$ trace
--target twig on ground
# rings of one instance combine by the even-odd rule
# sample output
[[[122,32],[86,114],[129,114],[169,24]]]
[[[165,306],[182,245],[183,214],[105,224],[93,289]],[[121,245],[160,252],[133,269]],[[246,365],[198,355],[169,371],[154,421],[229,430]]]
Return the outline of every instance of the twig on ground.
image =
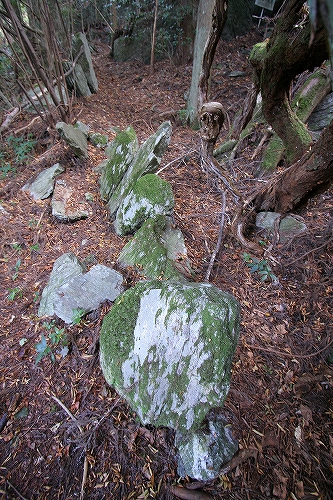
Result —
[[[314,252],[323,248],[328,245],[328,244],[333,238],[333,234],[325,243],[315,248],[310,250],[304,254],[291,261],[287,262],[286,265],[291,265],[307,256],[308,255]]]
[[[83,434],[83,430],[78,421],[76,418],[64,404],[54,395],[52,394],[51,396],[63,409],[74,422],[75,422],[81,433],[82,434]]]
[[[224,226],[225,217],[226,203],[226,196],[224,191],[221,192],[222,198],[222,203],[221,218],[219,227],[219,231],[218,240],[215,248],[212,254],[205,278],[206,281],[209,281],[210,274],[212,270],[215,260],[220,248],[222,241]]]
[[[330,347],[333,343],[333,339],[328,342],[326,346],[319,350],[315,352],[308,354],[294,354],[274,349],[265,348],[260,346],[253,345],[249,346],[251,350],[252,348],[266,352],[283,356],[290,358],[301,359],[305,359],[310,358],[316,356],[320,354]]]
[[[156,173],[158,175],[167,168],[178,161],[184,160],[184,158],[193,153],[197,150],[195,149],[188,151],[183,155],[173,160],[166,165],[159,169]]]
[[[11,489],[15,490],[14,491],[18,496],[21,500],[27,500],[24,496],[20,494],[20,492],[10,483],[11,482],[7,480],[7,483]]]
[[[211,494],[202,491],[196,490],[187,489],[186,487],[174,486],[170,486],[170,490],[172,494],[181,499],[188,500],[212,500],[213,498]]]

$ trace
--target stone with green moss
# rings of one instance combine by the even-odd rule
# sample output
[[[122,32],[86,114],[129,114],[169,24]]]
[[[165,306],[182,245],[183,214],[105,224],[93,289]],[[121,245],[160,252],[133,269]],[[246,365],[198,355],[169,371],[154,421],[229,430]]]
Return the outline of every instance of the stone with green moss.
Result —
[[[174,428],[182,435],[200,428],[203,420],[211,409],[222,406],[229,389],[231,373],[231,362],[237,345],[239,333],[239,304],[234,297],[210,284],[173,282],[152,280],[140,282],[119,296],[110,312],[103,320],[100,338],[100,363],[106,380],[128,402],[143,424],[149,424]]]
[[[154,279],[176,279],[182,281],[186,281],[185,276],[190,279],[194,273],[191,269],[183,236],[180,230],[173,227],[170,218],[160,215],[153,219],[148,219],[135,234],[134,238],[125,245],[118,258],[118,263],[120,267],[124,268],[128,266],[135,267],[139,274],[146,277]]]
[[[91,143],[95,146],[99,148],[104,148],[107,146],[108,142],[108,138],[106,135],[99,133],[93,133],[89,134],[89,139]]]
[[[124,199],[133,188],[140,177],[149,173],[156,173],[163,155],[170,141],[172,129],[170,121],[168,121],[161,124],[156,133],[149,137],[145,143],[140,147],[133,160],[129,166],[119,184],[114,191],[108,202],[108,208],[111,217],[113,217]]]
[[[162,179],[155,174],[148,174],[143,176],[137,181],[132,190],[123,200],[118,210],[114,224],[115,229],[117,234],[121,236],[135,232],[148,218],[153,218],[157,215],[171,215],[174,207],[174,198],[171,186],[168,182]]]
[[[108,159],[103,161],[100,165],[101,169],[100,186],[100,193],[103,200],[107,201],[119,184],[133,159],[138,149],[138,142],[136,134],[132,127],[128,127],[126,130],[118,132],[115,138],[107,148],[106,152]]]

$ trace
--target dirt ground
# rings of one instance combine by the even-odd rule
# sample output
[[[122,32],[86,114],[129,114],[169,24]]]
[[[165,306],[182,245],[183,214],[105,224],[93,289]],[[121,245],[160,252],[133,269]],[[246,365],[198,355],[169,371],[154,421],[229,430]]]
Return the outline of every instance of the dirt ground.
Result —
[[[318,193],[296,212],[304,218],[309,231],[283,244],[275,244],[268,254],[269,264],[278,281],[260,281],[256,272],[251,274],[243,256],[246,251],[230,234],[230,224],[236,208],[228,193],[223,241],[209,279],[217,287],[234,294],[241,304],[242,316],[240,341],[234,358],[231,387],[223,410],[239,442],[240,451],[215,481],[203,483],[178,476],[172,430],[141,426],[128,406],[105,382],[99,364],[98,338],[102,319],[113,304],[106,304],[70,328],[55,318],[38,318],[37,313],[42,291],[48,281],[53,264],[60,255],[71,251],[89,266],[97,262],[114,268],[118,254],[128,239],[117,237],[99,194],[98,173],[94,169],[104,157],[103,152],[90,144],[88,161],[77,160],[55,133],[48,133],[38,120],[31,129],[39,143],[30,162],[0,180],[0,202],[7,214],[0,213],[1,248],[0,411],[0,496],[4,499],[50,500],[99,499],[173,499],[175,490],[184,499],[272,500],[333,499],[333,414],[332,339],[333,257],[332,253],[333,189]],[[134,127],[141,143],[166,119],[172,118],[173,130],[171,144],[161,163],[161,176],[171,183],[176,201],[174,215],[177,226],[182,230],[197,281],[203,281],[218,238],[221,209],[221,194],[214,181],[201,167],[199,133],[181,125],[176,111],[185,107],[184,95],[190,86],[191,66],[176,67],[169,61],[156,63],[155,73],[139,62],[117,63],[108,58],[108,47],[98,42],[94,58],[99,87],[97,94],[79,100],[75,107],[76,116],[95,132],[108,133],[110,140],[115,136],[114,128]],[[260,39],[256,31],[232,41],[220,43],[212,76],[211,99],[220,101],[226,109],[229,125],[241,106],[251,82],[251,70],[247,58],[252,45]],[[90,193],[89,203],[92,213],[88,219],[62,225],[51,216],[50,200],[34,201],[21,188],[32,176],[59,161],[67,170],[61,177],[75,182],[78,201],[87,201],[85,194]],[[237,187],[245,197],[265,180],[254,177],[261,158],[253,154],[263,134],[259,129],[238,157],[226,165]],[[37,344],[51,333],[58,334],[68,342],[68,354],[63,357],[54,347],[54,361],[49,352],[36,366]],[[32,117],[22,113],[13,123],[8,135],[29,123]],[[136,276],[129,272],[126,278],[128,287],[135,283]],[[228,126],[222,132],[219,143],[227,136]],[[242,76],[228,76],[235,71],[243,72]],[[264,240],[258,233],[253,238]]]

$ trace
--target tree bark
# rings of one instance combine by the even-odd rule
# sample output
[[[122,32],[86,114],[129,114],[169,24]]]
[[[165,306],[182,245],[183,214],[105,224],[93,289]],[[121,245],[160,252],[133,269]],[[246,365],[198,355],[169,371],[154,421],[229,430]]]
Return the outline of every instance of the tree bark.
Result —
[[[189,115],[189,121],[191,125],[198,126],[198,113],[202,106],[203,102],[209,100],[208,95],[210,72],[215,53],[216,47],[222,32],[223,27],[227,17],[227,10],[228,0],[200,0],[198,10],[196,36],[195,40],[191,86],[187,104],[187,108]]]
[[[251,201],[252,205],[256,211],[273,211],[284,213],[293,209],[301,202],[320,186],[333,182],[333,153],[332,149],[333,133],[333,120],[323,132],[318,140],[310,151],[304,155],[304,157],[284,171],[274,177],[266,184],[264,189],[257,193]]]
[[[263,112],[267,121],[282,140],[286,149],[286,158],[289,165],[298,160],[308,149],[312,142],[311,137],[305,126],[290,107],[290,91],[291,83],[296,76],[304,71],[321,65],[328,56],[326,41],[326,32],[322,24],[317,29],[312,43],[310,46],[311,28],[309,18],[303,6],[303,0],[289,0],[276,25],[271,39],[261,44],[257,44],[252,52],[250,60],[256,71],[260,86],[263,104]]]

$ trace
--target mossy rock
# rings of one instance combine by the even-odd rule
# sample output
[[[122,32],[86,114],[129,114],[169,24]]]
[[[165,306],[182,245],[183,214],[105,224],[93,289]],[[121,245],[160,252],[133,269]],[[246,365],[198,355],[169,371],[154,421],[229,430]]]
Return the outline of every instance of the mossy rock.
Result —
[[[174,198],[171,186],[168,182],[162,179],[155,174],[148,174],[141,177],[134,186],[132,191],[126,196],[118,209],[114,226],[117,234],[123,236],[130,233],[134,233],[147,219],[152,218],[158,215],[171,215],[174,207]]]
[[[134,187],[139,178],[146,174],[155,173],[159,166],[163,155],[170,141],[172,129],[171,123],[168,121],[161,124],[156,133],[149,137],[145,143],[140,147],[133,160],[129,166],[119,184],[114,191],[108,202],[108,208],[111,218],[114,218],[117,210],[124,199]]]
[[[135,268],[141,276],[156,279],[186,281],[185,275],[188,279],[194,274],[190,266],[185,245],[181,231],[173,227],[170,218],[160,215],[153,219],[148,219],[136,233],[133,239],[126,244],[120,254],[117,263],[123,268],[129,266]]]
[[[103,321],[100,338],[100,362],[106,380],[130,405],[144,425],[166,426],[177,429],[180,434],[200,428],[203,420],[212,408],[222,406],[229,390],[232,358],[237,345],[239,332],[239,304],[233,296],[216,288],[212,284],[165,282],[154,280],[141,282],[118,297],[113,307]]]
[[[134,157],[138,149],[138,142],[136,134],[132,127],[128,127],[126,130],[118,132],[115,138],[107,148],[106,152],[108,159],[103,161],[100,166],[102,171],[100,181],[100,193],[103,200],[107,201],[121,181],[123,177]]]

